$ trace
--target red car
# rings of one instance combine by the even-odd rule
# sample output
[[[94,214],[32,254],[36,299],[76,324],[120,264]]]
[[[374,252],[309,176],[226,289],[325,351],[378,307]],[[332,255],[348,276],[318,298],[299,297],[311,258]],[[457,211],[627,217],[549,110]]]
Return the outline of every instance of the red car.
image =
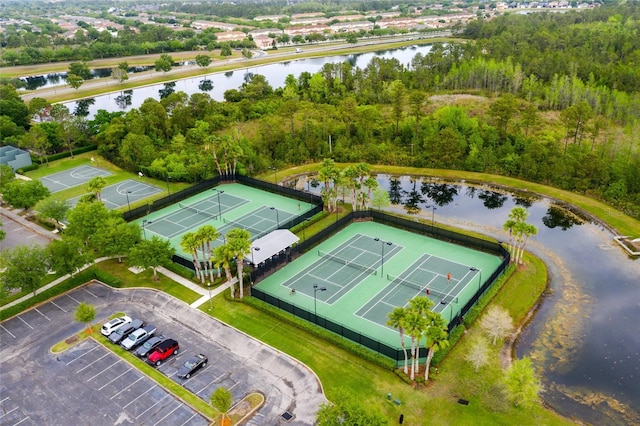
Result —
[[[152,353],[148,355],[147,359],[147,363],[158,366],[165,360],[170,356],[174,354],[178,354],[179,350],[179,345],[177,341],[173,339],[167,339],[158,345]]]

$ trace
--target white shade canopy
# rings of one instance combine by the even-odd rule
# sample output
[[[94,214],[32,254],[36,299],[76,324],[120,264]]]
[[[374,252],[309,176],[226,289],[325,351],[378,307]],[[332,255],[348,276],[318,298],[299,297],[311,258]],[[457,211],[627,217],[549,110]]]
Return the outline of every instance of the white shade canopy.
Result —
[[[284,229],[276,230],[254,241],[251,246],[251,252],[247,257],[247,261],[255,265],[259,264],[283,251],[287,248],[298,242],[299,238],[294,234],[288,230]]]

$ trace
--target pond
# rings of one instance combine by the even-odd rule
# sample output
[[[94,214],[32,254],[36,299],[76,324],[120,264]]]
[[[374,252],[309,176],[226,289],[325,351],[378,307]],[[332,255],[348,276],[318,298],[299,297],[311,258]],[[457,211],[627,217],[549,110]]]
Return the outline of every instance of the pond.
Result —
[[[287,75],[291,74],[297,78],[302,72],[316,73],[321,70],[323,65],[329,63],[340,63],[348,61],[355,67],[365,68],[374,57],[379,57],[387,59],[394,58],[404,65],[408,65],[417,53],[427,54],[431,49],[431,45],[420,45],[368,53],[348,55],[340,55],[296,60],[250,67],[233,71],[215,73],[164,83],[151,85],[121,92],[115,92],[83,100],[64,103],[67,107],[77,115],[92,118],[99,109],[110,111],[127,111],[133,108],[137,108],[148,98],[160,99],[174,92],[181,91],[190,94],[206,92],[215,100],[224,101],[224,91],[239,88],[251,74],[259,74],[264,76],[273,89],[283,86]]]
[[[378,184],[388,190],[393,204],[389,210],[407,214],[407,208],[418,207],[421,219],[478,231],[504,241],[509,238],[503,227],[509,212],[515,206],[525,207],[529,214],[528,222],[538,227],[538,234],[530,238],[526,248],[543,259],[549,268],[551,294],[546,297],[531,323],[527,325],[516,346],[516,357],[530,356],[543,380],[545,392],[542,397],[552,407],[565,416],[580,419],[591,424],[640,424],[640,276],[640,261],[628,258],[613,240],[614,235],[604,227],[585,218],[576,210],[532,193],[514,193],[488,186],[478,186],[426,178],[395,177],[377,175]],[[321,185],[304,185],[304,188],[318,193]]]

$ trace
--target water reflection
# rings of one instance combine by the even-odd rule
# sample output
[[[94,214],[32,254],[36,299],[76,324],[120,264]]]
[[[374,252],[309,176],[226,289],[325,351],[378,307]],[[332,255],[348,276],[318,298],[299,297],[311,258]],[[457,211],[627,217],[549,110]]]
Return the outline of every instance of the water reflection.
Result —
[[[425,202],[425,200],[417,189],[417,180],[411,180],[412,186],[411,191],[403,191],[403,195],[406,195],[405,201],[403,204],[405,209],[407,213],[413,215],[417,214],[420,210],[420,204]]]
[[[95,103],[95,99],[93,98],[86,98],[88,99],[83,99],[77,102],[73,114],[78,117],[86,117],[89,115],[90,111],[89,112],[89,107]]]
[[[542,219],[542,223],[548,228],[552,229],[558,227],[562,230],[565,231],[569,229],[575,225],[581,225],[582,221],[570,212],[564,209],[554,205],[550,205],[545,216]]]
[[[505,194],[493,191],[493,190],[482,189],[477,197],[483,201],[483,205],[490,210],[497,209],[501,208],[508,199],[509,197]]]
[[[159,95],[160,99],[164,99],[176,91],[175,90],[176,82],[167,82],[169,83],[164,83],[163,87],[159,90]]]
[[[201,90],[205,92],[211,91],[213,88],[213,81],[209,79],[202,79],[204,80],[200,80],[198,87]]]
[[[423,181],[421,188],[421,192],[433,201],[434,204],[438,206],[444,206],[452,202],[455,196],[458,195],[458,186],[452,184],[442,183],[434,183],[426,181]]]
[[[115,97],[115,101],[117,106],[121,109],[124,110],[129,106],[131,105],[132,99],[132,95],[133,91],[131,90],[128,90],[124,91],[119,95]]]

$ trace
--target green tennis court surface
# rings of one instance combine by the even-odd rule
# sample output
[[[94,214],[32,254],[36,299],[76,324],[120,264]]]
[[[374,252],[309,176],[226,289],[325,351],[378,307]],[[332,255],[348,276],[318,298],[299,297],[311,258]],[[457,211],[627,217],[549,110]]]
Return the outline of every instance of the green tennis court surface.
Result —
[[[180,240],[185,233],[192,232],[205,225],[212,225],[220,233],[220,237],[212,243],[212,248],[222,244],[228,231],[235,228],[242,228],[250,232],[252,241],[276,229],[293,218],[313,208],[311,204],[239,184],[234,183],[220,185],[212,190],[208,190],[165,208],[152,213],[136,221],[142,226],[144,238],[150,238],[153,234],[170,240],[178,255],[190,260],[193,255],[184,252],[180,246]]]
[[[87,165],[83,165],[70,169],[39,178],[43,185],[48,188],[51,193],[54,193],[60,191],[86,183],[94,177],[99,176],[105,177],[113,174],[111,172]]]
[[[387,316],[395,307],[408,305],[409,300],[417,296],[427,296],[434,304],[432,309],[440,314],[449,322],[458,315],[462,308],[480,288],[480,274],[488,278],[500,265],[502,261],[500,257],[373,222],[361,222],[352,224],[319,245],[317,250],[310,251],[257,284],[257,288],[275,298],[306,310],[390,346],[400,348],[399,333],[386,325]]]

